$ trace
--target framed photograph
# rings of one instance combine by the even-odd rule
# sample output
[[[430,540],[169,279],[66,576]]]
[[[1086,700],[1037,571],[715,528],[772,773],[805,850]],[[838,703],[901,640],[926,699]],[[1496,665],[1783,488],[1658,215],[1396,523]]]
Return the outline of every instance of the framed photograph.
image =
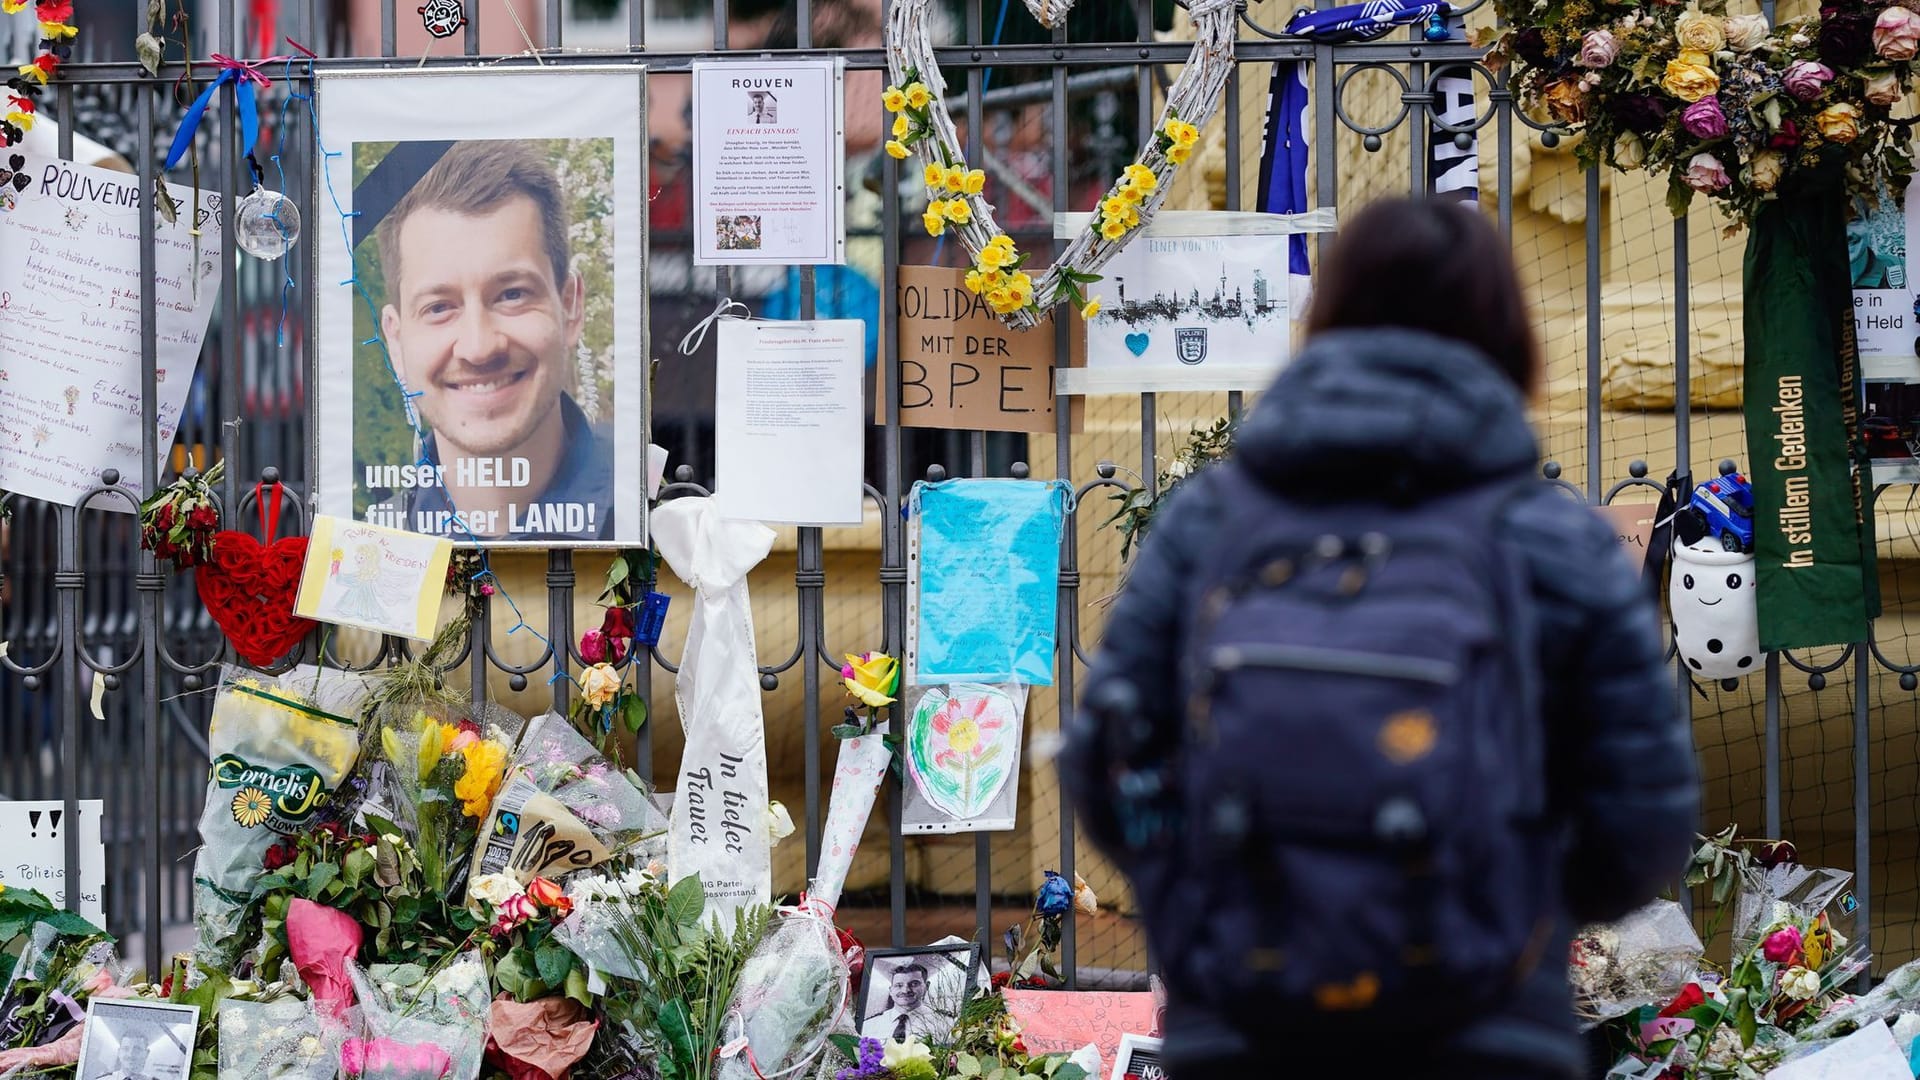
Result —
[[[189,1074],[200,1011],[199,1007],[137,1000],[91,998],[77,1066],[77,1080],[186,1080]]]
[[[975,941],[914,948],[869,951],[861,992],[858,1031],[864,1036],[881,1039],[916,1037],[932,1045],[947,1042],[971,992],[975,968],[980,962],[980,945]]]
[[[1161,1061],[1162,1039],[1140,1035],[1128,1034],[1122,1037],[1109,1080],[1165,1080],[1166,1074]]]
[[[474,545],[633,546],[645,543],[647,415],[645,70],[637,66],[594,65],[573,68],[345,71],[316,77],[319,136],[330,156],[316,175],[309,235],[316,237],[313,418],[316,512]],[[565,108],[535,108],[528,103],[555,100]]]

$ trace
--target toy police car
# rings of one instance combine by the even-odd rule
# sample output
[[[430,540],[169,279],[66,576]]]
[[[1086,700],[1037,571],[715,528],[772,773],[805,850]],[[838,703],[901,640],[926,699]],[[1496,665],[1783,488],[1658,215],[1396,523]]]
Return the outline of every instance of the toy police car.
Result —
[[[1724,550],[1731,552],[1752,552],[1754,533],[1752,491],[1750,483],[1741,473],[1729,473],[1700,484],[1694,490],[1687,512],[1694,518],[1702,537],[1716,537]]]

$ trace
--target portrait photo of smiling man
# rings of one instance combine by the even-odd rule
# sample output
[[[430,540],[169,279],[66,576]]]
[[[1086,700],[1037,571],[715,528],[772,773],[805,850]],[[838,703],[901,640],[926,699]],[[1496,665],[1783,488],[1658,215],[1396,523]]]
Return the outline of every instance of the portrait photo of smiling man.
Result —
[[[638,157],[635,137],[348,139],[353,206],[345,228],[322,233],[322,281],[343,281],[346,305],[323,293],[316,431],[321,511],[469,543],[545,546],[632,543],[644,536],[645,377],[644,372],[644,168],[622,175],[621,162]],[[424,94],[458,118],[481,108],[456,89],[464,80],[429,73],[411,78],[341,80],[335,99],[369,84],[406,88],[402,100]],[[350,248],[350,272],[335,278],[327,272],[329,248]],[[352,338],[341,348],[340,330],[350,322]],[[351,126],[388,123],[361,115]],[[403,126],[432,129],[418,116]],[[336,390],[345,373],[351,394]]]

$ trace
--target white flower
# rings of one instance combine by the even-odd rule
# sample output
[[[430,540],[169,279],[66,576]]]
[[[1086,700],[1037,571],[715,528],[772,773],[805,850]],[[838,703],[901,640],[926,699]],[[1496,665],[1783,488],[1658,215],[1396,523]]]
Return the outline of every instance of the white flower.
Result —
[[[889,1039],[884,1043],[882,1065],[889,1070],[917,1061],[931,1063],[932,1055],[929,1047],[916,1037],[910,1037],[903,1042]]]
[[[1827,927],[1831,941],[1829,955],[1835,955],[1847,947],[1849,940],[1835,928],[1830,925]]]
[[[309,1058],[317,1058],[323,1050],[321,1042],[317,1037],[309,1035],[301,1038],[297,1047],[299,1053],[303,1056]]]
[[[404,847],[405,841],[403,837],[397,834],[392,833],[382,834],[381,839],[391,846],[396,849],[400,849]]]
[[[768,825],[771,841],[770,846],[776,846],[781,841],[794,833],[795,827],[789,812],[780,801],[775,800],[770,803],[768,811]]]
[[[1819,974],[1802,966],[1796,966],[1787,970],[1780,978],[1780,992],[1795,1000],[1809,1000],[1819,993],[1821,982]]]
[[[1167,468],[1167,475],[1172,480],[1178,480],[1186,478],[1191,473],[1191,467],[1184,458],[1176,458]]]
[[[509,875],[497,873],[482,875],[472,880],[469,889],[471,898],[475,901],[484,902],[496,908],[502,905],[509,899],[524,892],[522,886]]]

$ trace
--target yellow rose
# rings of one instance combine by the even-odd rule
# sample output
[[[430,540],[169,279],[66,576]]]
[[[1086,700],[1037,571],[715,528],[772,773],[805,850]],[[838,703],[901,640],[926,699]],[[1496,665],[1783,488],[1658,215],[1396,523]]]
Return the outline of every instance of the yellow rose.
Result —
[[[500,786],[507,761],[507,749],[503,744],[489,740],[478,740],[461,751],[465,761],[465,771],[455,783],[454,795],[461,799],[466,816],[476,819],[485,817]]]
[[[1117,241],[1126,235],[1128,230],[1124,222],[1116,219],[1109,219],[1100,226],[1100,234],[1109,241]]]
[[[966,175],[963,187],[964,194],[977,195],[983,192],[986,179],[986,175],[982,169],[972,169]]]
[[[906,107],[907,103],[906,95],[897,87],[889,86],[884,90],[882,100],[884,106],[888,112],[897,113]]]
[[[898,661],[884,653],[868,653],[860,655],[847,654],[844,658],[846,662],[842,670],[843,683],[850,694],[867,706],[876,708],[893,703],[898,679]]]
[[[925,108],[931,100],[930,90],[922,83],[916,82],[911,84],[904,89],[906,104],[913,109]]]
[[[1681,53],[1679,57],[1667,63],[1661,83],[1663,89],[1674,96],[1690,103],[1715,93],[1719,89],[1720,81],[1717,75],[1706,62],[1705,54],[1689,50]],[[1695,56],[1699,58],[1699,62],[1694,61]]]
[[[1692,50],[1707,53],[1717,52],[1726,46],[1726,39],[1724,21],[1720,16],[1704,13],[1695,8],[1690,8],[1678,16],[1675,29],[1676,39],[1683,50]]]
[[[1081,309],[1081,317],[1086,320],[1091,320],[1098,314],[1101,309],[1101,298],[1097,296],[1087,301]]]
[[[991,244],[981,251],[978,262],[982,269],[990,271],[997,270],[1011,262],[1013,256],[1010,248],[1004,248],[996,244]]]
[[[910,130],[910,122],[908,117],[905,113],[901,113],[896,116],[891,129],[891,133],[895,138],[902,139],[906,137]]]
[[[603,662],[590,666],[582,673],[580,685],[583,702],[592,707],[599,708],[611,703],[619,691],[621,680],[619,674],[608,664]]]
[[[971,218],[970,204],[966,200],[957,198],[948,201],[945,206],[945,215],[949,221],[959,224],[967,224]]]
[[[1859,134],[1860,109],[1853,104],[1842,102],[1830,105],[1819,112],[1814,118],[1816,126],[1822,136],[1831,142],[1843,144],[1853,141]]]
[[[1168,161],[1176,165],[1186,163],[1192,151],[1191,146],[1177,144],[1168,148],[1165,155]]]
[[[984,290],[984,275],[978,269],[968,270],[963,283],[969,292],[978,295]]]
[[[946,224],[946,218],[939,212],[931,206],[923,215],[923,225],[930,236],[937,237],[944,235]]]
[[[909,149],[902,143],[896,140],[890,140],[884,145],[885,152],[893,158],[903,160],[910,155]]]
[[[964,190],[966,175],[966,170],[960,166],[950,166],[943,173],[943,185],[949,192],[959,193]]]
[[[1774,190],[1782,177],[1785,165],[1783,157],[1777,152],[1768,150],[1755,153],[1749,164],[1750,184],[1756,191],[1767,192]]]
[[[1586,92],[1576,79],[1568,78],[1555,81],[1545,88],[1545,99],[1551,116],[1557,121],[1570,124],[1579,123],[1585,119],[1588,101]]]

